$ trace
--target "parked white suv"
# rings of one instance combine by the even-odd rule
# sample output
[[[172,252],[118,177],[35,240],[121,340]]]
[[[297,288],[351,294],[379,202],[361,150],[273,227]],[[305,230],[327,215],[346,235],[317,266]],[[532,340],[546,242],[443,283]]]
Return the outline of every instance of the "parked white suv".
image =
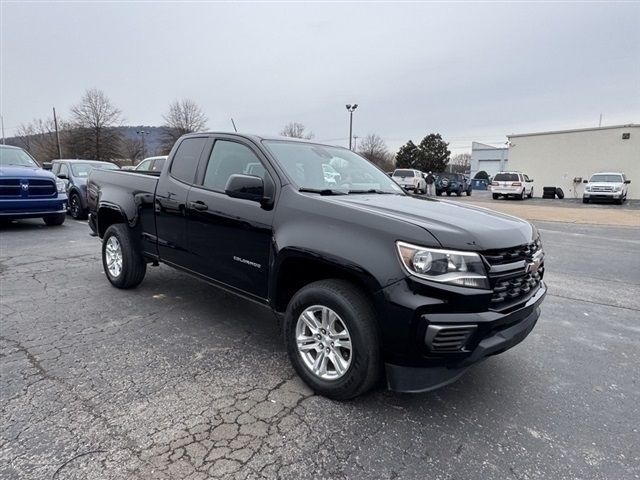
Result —
[[[623,173],[617,172],[602,172],[593,174],[589,180],[584,180],[585,185],[583,196],[583,203],[589,203],[590,200],[609,200],[619,204],[626,200],[628,191],[627,185],[631,182]]]
[[[392,179],[407,191],[413,190],[416,193],[426,193],[426,181],[421,171],[413,169],[397,169],[393,172]]]
[[[493,199],[497,199],[502,196],[506,197],[513,196],[522,200],[526,197],[531,198],[533,197],[534,187],[533,179],[531,179],[526,175],[520,172],[499,172],[492,178],[491,189],[493,195]]]

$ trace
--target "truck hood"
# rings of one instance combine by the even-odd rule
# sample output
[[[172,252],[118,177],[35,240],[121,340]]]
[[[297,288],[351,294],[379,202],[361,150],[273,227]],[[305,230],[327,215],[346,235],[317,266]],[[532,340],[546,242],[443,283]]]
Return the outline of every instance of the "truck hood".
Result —
[[[480,251],[513,247],[531,242],[537,233],[530,223],[521,219],[480,207],[440,200],[410,196],[388,195],[368,195],[353,194],[341,196],[331,196],[319,197],[324,200],[350,208],[399,219],[423,228],[435,237],[444,248]]]
[[[23,177],[36,178],[46,178],[53,179],[54,176],[51,172],[35,167],[17,166],[11,165],[5,166],[0,166],[0,177],[6,177],[19,178]]]

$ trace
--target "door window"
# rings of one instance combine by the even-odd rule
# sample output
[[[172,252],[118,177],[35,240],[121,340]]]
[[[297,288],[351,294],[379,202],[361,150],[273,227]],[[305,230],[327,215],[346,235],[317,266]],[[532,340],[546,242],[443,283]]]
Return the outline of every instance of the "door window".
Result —
[[[223,191],[230,176],[236,174],[241,174],[257,176],[264,180],[267,174],[265,168],[254,153],[247,146],[231,141],[219,140],[215,142],[209,159],[203,183],[204,187],[216,190]]]
[[[151,161],[151,159],[146,159],[148,160],[144,160],[136,166],[136,170],[145,170],[145,171],[150,169]]]
[[[69,177],[69,173],[68,168],[66,164],[60,164],[60,169],[57,175],[65,175],[68,179]]]
[[[58,173],[60,168],[60,163],[53,163],[52,168],[52,173],[57,176]]]
[[[185,183],[193,183],[201,153],[206,142],[206,137],[198,137],[194,138],[187,138],[181,142],[174,156],[171,166],[170,172],[173,177]]]

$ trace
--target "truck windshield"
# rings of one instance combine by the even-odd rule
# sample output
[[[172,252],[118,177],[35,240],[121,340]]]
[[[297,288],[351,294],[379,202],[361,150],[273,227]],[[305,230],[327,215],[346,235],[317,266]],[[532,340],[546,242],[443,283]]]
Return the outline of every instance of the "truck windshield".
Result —
[[[620,175],[598,174],[591,176],[590,182],[593,183],[597,182],[610,183],[623,183],[622,176]]]
[[[39,168],[39,165],[33,160],[31,156],[24,151],[20,149],[8,148],[0,148],[0,166],[10,166],[8,165],[17,166],[32,167]]]
[[[92,169],[119,169],[115,164],[103,163],[74,163],[70,165],[74,176],[79,177],[88,177]]]
[[[351,193],[380,193],[403,194],[402,189],[385,174],[364,158],[347,149],[316,144],[276,140],[270,140],[263,142],[287,174],[300,189],[322,192]]]

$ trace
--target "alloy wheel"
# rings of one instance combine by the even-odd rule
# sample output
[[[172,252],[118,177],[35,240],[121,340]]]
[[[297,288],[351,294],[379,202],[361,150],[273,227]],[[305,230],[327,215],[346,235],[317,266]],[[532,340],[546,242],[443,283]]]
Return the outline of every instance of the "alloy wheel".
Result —
[[[112,277],[117,278],[121,274],[122,270],[123,263],[122,250],[119,240],[115,236],[111,236],[107,241],[105,248],[105,254],[107,265],[108,270]]]
[[[350,334],[344,322],[336,312],[326,306],[314,305],[305,309],[298,318],[296,326],[296,343],[299,354],[308,370],[317,377],[326,380],[336,380],[342,377],[349,369],[353,356],[353,349]]]

